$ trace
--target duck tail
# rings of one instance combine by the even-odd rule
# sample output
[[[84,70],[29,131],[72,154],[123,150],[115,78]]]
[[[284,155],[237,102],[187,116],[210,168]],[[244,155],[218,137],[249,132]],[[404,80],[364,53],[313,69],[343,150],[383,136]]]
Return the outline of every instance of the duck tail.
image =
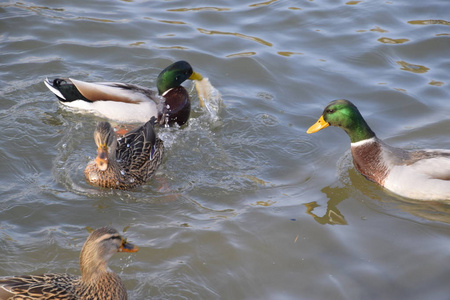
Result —
[[[154,130],[155,117],[152,117],[148,122],[143,125],[144,129],[144,137],[146,141],[148,141],[154,146],[156,142],[156,134]]]
[[[77,88],[72,82],[69,78],[56,78],[50,81],[47,77],[44,81],[44,83],[50,91],[54,93],[59,100],[63,102],[71,102],[77,100],[82,100],[90,102],[93,102],[83,96]]]

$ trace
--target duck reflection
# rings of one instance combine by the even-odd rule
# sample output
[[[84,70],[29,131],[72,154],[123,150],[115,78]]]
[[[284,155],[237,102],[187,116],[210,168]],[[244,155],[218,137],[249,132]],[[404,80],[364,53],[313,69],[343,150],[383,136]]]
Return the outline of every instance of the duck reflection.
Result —
[[[348,224],[344,216],[337,207],[339,203],[348,198],[348,195],[343,188],[335,187],[331,187],[327,186],[321,190],[324,194],[326,194],[329,200],[327,204],[326,210],[323,216],[319,216],[312,211],[316,208],[321,206],[315,201],[303,204],[307,207],[306,213],[314,218],[317,222],[321,224],[340,225],[346,225]]]
[[[303,204],[307,207],[306,213],[311,216],[320,224],[341,225],[346,225],[348,224],[344,216],[337,207],[339,203],[349,198],[357,199],[364,202],[369,209],[376,212],[392,216],[421,222],[425,220],[433,222],[450,223],[450,203],[447,201],[424,201],[405,198],[394,194],[372,182],[368,181],[353,168],[348,169],[340,165],[339,180],[343,185],[338,187],[335,182],[332,186],[326,186],[321,191],[329,199],[326,204],[326,212],[321,216],[318,215],[317,210],[322,205],[315,201]]]

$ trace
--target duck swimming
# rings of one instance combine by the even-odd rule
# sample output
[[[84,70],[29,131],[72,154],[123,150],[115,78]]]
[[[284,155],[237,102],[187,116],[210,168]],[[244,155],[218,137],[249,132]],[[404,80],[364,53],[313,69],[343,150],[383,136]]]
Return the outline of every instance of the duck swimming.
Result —
[[[16,276],[0,278],[0,300],[14,299],[63,300],[85,300],[92,299],[105,300],[110,299],[127,300],[127,292],[123,283],[119,276],[110,270],[107,264],[109,259],[117,252],[136,252],[139,250],[137,246],[129,243],[119,235],[115,229],[107,227],[96,229],[91,233],[84,245],[81,251],[80,258],[80,264],[81,276],[66,274],[53,274]]]
[[[420,200],[450,200],[450,150],[407,150],[390,146],[378,138],[368,125],[355,105],[347,100],[334,100],[327,105],[318,121],[308,129],[306,133],[314,133],[331,125],[342,128],[350,137],[353,160],[356,169],[368,179],[379,184],[394,193],[404,197]]]
[[[151,178],[161,163],[164,152],[163,142],[157,137],[152,125],[155,120],[151,120],[143,125],[129,132],[118,140],[114,131],[109,122],[99,122],[94,133],[94,139],[98,148],[97,157],[87,165],[84,171],[87,181],[93,185],[100,187],[122,189],[127,190],[142,184]]]
[[[200,81],[204,78],[198,73],[194,72],[190,64],[185,61],[178,61],[163,69],[157,79],[157,92],[150,89],[127,83],[103,82],[97,82],[91,83],[68,78],[45,79],[44,83],[64,105],[86,112],[90,112],[108,119],[123,123],[143,123],[154,117],[160,125],[171,125],[175,123],[181,126],[187,122],[189,118],[191,106],[189,94],[181,84],[188,79]]]

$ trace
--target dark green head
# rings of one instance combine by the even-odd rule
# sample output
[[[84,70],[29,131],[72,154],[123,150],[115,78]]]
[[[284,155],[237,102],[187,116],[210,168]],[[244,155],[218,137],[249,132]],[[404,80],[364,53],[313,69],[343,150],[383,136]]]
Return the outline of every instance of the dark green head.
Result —
[[[341,99],[330,102],[324,110],[320,119],[312,126],[308,129],[307,133],[314,133],[330,125],[339,127],[346,131],[350,138],[352,143],[374,137],[375,133],[370,128],[355,105],[351,101]]]
[[[185,61],[178,61],[168,66],[163,70],[162,70],[157,79],[157,83],[158,93],[161,95],[168,90],[172,88],[180,86],[184,81],[188,79],[195,80],[201,80],[202,76],[194,71],[189,63]]]

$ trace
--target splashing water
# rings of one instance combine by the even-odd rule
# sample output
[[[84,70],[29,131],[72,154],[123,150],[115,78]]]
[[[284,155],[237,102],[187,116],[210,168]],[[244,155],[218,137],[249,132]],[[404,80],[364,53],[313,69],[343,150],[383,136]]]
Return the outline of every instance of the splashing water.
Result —
[[[211,84],[208,78],[204,78],[201,80],[196,80],[194,81],[200,102],[201,107],[206,109],[210,116],[213,121],[218,121],[219,117],[220,109],[222,105],[222,101],[220,92]]]

